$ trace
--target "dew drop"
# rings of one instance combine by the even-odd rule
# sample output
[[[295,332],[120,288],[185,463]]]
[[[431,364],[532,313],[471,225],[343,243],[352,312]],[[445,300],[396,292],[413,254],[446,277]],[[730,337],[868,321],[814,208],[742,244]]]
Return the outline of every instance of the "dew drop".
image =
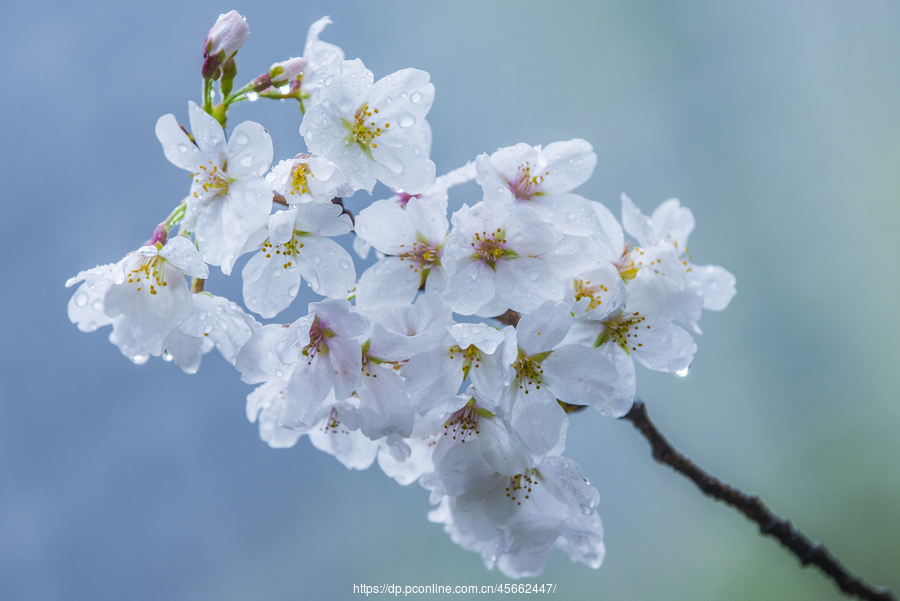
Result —
[[[323,82],[324,86],[326,86],[326,87],[331,85],[334,79],[334,75],[328,75]]]
[[[149,358],[149,354],[138,354],[131,357],[132,362],[139,365],[146,363]]]
[[[276,370],[275,373],[276,377],[280,378],[283,377],[283,371],[281,370]]]
[[[408,113],[404,113],[400,115],[398,121],[400,126],[404,128],[413,126],[416,122],[416,118],[412,114]]]
[[[93,310],[97,311],[101,311],[103,307],[103,302],[99,299],[95,299],[92,303],[91,305]]]
[[[249,142],[249,138],[246,134],[240,133],[233,137],[233,142],[238,145],[244,145]]]
[[[680,377],[684,377],[687,376],[690,371],[690,365],[687,366],[674,372],[676,376]]]
[[[189,150],[186,144],[182,143],[179,144],[178,145],[178,149],[181,153],[185,153]]]
[[[528,274],[528,278],[531,282],[535,282],[538,278],[539,277],[539,273],[534,271],[529,273]]]
[[[414,92],[409,98],[412,103],[417,103],[421,101],[422,100],[422,96],[423,95],[418,92]]]
[[[580,507],[581,511],[584,515],[588,516],[593,515],[594,511],[589,505],[585,504],[581,504]]]
[[[290,296],[293,297],[297,295],[299,291],[299,284],[295,284],[290,287],[288,291]]]
[[[257,101],[259,97],[258,93],[254,92],[246,92],[246,97],[248,101],[253,102]]]
[[[86,305],[88,301],[88,297],[86,293],[80,291],[75,298],[75,302],[77,306],[82,307]]]
[[[342,260],[339,262],[339,266],[343,269],[345,269],[345,270],[349,268],[349,264],[346,260]]]

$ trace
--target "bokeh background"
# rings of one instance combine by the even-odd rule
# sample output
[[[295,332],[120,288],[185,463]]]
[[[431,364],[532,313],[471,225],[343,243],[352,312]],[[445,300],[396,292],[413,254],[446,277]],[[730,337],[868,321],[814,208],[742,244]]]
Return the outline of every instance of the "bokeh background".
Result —
[[[188,99],[200,100],[200,45],[218,14],[235,7],[248,18],[252,34],[239,56],[238,84],[302,50],[308,24],[329,13],[336,23],[322,36],[362,59],[380,77],[405,66],[426,69],[435,85],[433,158],[442,173],[503,145],[586,138],[600,157],[594,176],[579,192],[619,213],[619,194],[625,190],[646,213],[673,195],[693,210],[698,226],[690,241],[694,262],[724,265],[737,276],[738,295],[724,314],[705,314],[692,373],[683,379],[639,369],[638,389],[657,425],[679,449],[717,476],[762,498],[866,579],[900,592],[900,397],[900,4],[892,0],[508,2],[222,2],[210,0],[127,3],[34,1],[4,6],[0,30],[2,214],[0,324],[0,598],[114,600],[351,599],[353,583],[478,584],[509,582],[428,522],[426,490],[396,485],[376,468],[352,473],[304,440],[291,450],[269,450],[244,415],[244,398],[251,388],[215,353],[193,377],[158,359],[135,367],[99,332],[86,336],[67,321],[65,280],[83,268],[114,261],[143,242],[187,191],[186,174],[167,163],[153,133],[157,117],[173,111],[186,124]],[[600,492],[608,555],[597,572],[555,553],[540,581],[557,583],[557,596],[568,599],[839,599],[838,590],[813,569],[807,569],[735,511],[702,496],[687,480],[652,461],[647,443],[627,424],[586,412],[571,419],[568,450]],[[273,135],[277,159],[301,150],[296,106],[262,101],[233,108],[231,125],[249,118],[263,123]],[[218,276],[208,287],[239,300],[239,279]],[[473,183],[454,192],[453,203],[478,201],[478,188]],[[282,315],[285,322],[304,313],[311,294]],[[349,201],[358,210],[368,198]]]

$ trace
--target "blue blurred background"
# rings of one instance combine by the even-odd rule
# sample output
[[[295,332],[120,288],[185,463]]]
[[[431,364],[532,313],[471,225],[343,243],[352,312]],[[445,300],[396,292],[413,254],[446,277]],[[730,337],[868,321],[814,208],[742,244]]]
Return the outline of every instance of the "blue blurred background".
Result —
[[[695,263],[724,265],[737,276],[738,294],[725,313],[705,315],[692,373],[684,380],[639,369],[638,389],[658,426],[680,450],[719,477],[762,498],[866,579],[900,592],[900,267],[900,6],[892,0],[830,0],[534,2],[282,2],[226,4],[217,1],[120,3],[35,1],[5,6],[0,29],[2,145],[0,163],[3,214],[0,348],[0,599],[350,599],[353,583],[474,584],[508,582],[426,520],[427,491],[396,485],[376,468],[352,473],[304,440],[293,450],[271,450],[259,438],[242,407],[250,389],[216,353],[190,378],[159,358],[135,367],[99,333],[84,335],[67,321],[65,280],[82,269],[116,260],[143,242],[187,191],[187,177],[167,162],[153,133],[157,117],[171,111],[186,124],[188,99],[200,100],[201,41],[219,13],[235,8],[248,18],[252,34],[238,58],[238,85],[302,49],[308,25],[327,13],[336,21],[322,36],[362,60],[379,77],[406,66],[428,70],[438,93],[430,117],[439,174],[504,145],[586,138],[600,157],[594,176],[579,192],[618,211],[623,190],[646,212],[673,195],[694,211],[698,226],[689,244]],[[542,577],[565,599],[840,599],[837,589],[814,570],[805,568],[736,512],[701,495],[691,483],[651,460],[648,445],[629,425],[586,412],[572,418],[567,451],[599,490],[608,555],[597,572],[555,553]],[[302,150],[296,106],[262,101],[233,108],[231,125],[252,118],[273,133],[277,160]],[[217,276],[207,288],[239,300],[240,279]],[[479,199],[472,183],[455,193],[454,203]],[[285,321],[304,313],[311,294],[282,315]]]

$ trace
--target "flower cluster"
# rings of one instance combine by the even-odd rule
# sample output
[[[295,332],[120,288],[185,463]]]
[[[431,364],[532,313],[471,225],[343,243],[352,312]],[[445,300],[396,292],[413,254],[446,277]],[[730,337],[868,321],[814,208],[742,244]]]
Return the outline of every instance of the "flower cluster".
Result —
[[[590,178],[597,160],[590,144],[580,138],[537,147],[523,144],[497,150],[439,178],[429,157],[432,138],[427,116],[435,95],[427,73],[408,68],[376,80],[360,59],[345,60],[341,49],[318,39],[329,19],[312,24],[302,57],[280,62],[232,94],[233,59],[248,33],[244,19],[233,12],[222,16],[205,41],[203,104],[189,104],[187,129],[171,114],[160,117],[155,130],[167,159],[192,175],[187,195],[145,245],[117,262],[80,273],[66,285],[80,284],[69,304],[69,317],[85,332],[111,324],[110,340],[136,363],[161,355],[193,374],[205,352],[217,347],[246,382],[259,385],[247,398],[247,415],[271,447],[291,447],[303,436],[350,468],[365,469],[374,463],[402,485],[417,482],[431,491],[431,520],[442,524],[453,540],[513,578],[540,574],[553,548],[560,548],[573,560],[598,568],[605,555],[597,494],[576,463],[563,456],[570,411],[587,406],[614,418],[629,412],[635,393],[635,360],[650,369],[685,376],[697,350],[693,337],[703,310],[724,310],[735,292],[735,278],[722,267],[693,265],[687,247],[694,216],[676,200],[666,201],[647,217],[623,194],[621,224],[605,206],[573,192]],[[226,137],[225,118],[230,104],[261,97],[295,98],[304,114],[300,131],[306,149],[274,165],[272,139],[260,123],[240,122]],[[274,319],[295,300],[303,282],[324,299],[309,304],[307,314],[294,322],[263,325],[236,304],[203,290],[210,264],[227,275],[242,255],[252,255],[242,268],[244,306],[264,319]],[[361,190],[371,193],[377,181],[394,191],[390,197],[373,202],[352,219],[339,200]],[[482,191],[448,216],[450,189],[475,178]],[[374,249],[378,260],[358,276],[352,255],[332,238],[354,232],[354,250],[363,258]],[[212,82],[221,76],[221,104],[213,105]]]

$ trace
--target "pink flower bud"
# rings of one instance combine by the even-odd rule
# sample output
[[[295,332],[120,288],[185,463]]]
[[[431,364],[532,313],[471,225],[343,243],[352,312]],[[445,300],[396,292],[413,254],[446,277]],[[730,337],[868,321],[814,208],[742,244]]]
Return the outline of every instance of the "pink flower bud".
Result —
[[[299,75],[303,72],[307,64],[307,59],[302,57],[297,57],[273,64],[270,68],[269,73],[272,84],[279,85],[296,80]]]
[[[226,14],[222,14],[210,30],[204,44],[204,55],[212,58],[219,63],[223,63],[233,56],[245,42],[249,33],[249,28],[244,18],[237,11],[233,10]]]

